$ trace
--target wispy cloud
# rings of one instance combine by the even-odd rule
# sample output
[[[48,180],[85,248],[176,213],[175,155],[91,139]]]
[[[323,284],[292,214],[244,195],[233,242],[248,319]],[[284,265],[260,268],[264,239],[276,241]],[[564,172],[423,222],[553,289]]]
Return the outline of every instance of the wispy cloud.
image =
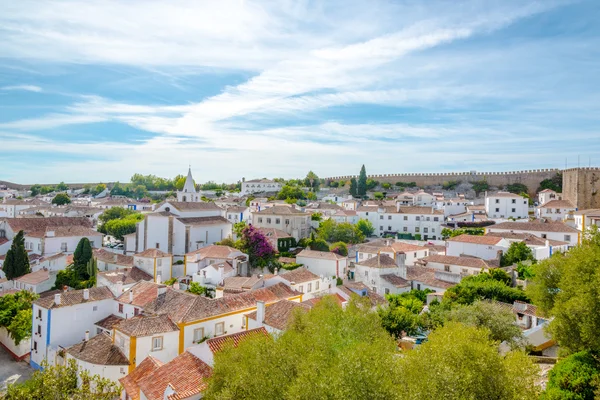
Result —
[[[41,92],[43,91],[41,87],[33,85],[12,85],[10,86],[6,86],[0,87],[0,90],[9,91],[22,91],[37,92]]]

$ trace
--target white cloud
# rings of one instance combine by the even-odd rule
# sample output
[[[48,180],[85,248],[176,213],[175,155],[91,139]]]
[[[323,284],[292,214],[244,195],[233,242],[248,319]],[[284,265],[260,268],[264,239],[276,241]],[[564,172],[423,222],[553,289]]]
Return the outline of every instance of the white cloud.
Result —
[[[43,91],[41,87],[33,85],[11,85],[13,86],[8,86],[0,87],[0,90],[11,91],[22,91],[37,92],[41,92]]]

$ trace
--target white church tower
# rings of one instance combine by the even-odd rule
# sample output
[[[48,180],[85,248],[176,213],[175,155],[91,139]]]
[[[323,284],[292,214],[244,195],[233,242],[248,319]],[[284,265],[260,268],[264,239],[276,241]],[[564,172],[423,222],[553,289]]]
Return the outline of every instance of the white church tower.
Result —
[[[182,191],[177,191],[177,200],[180,202],[200,202],[201,198],[200,194],[196,191],[191,171],[191,166],[188,170],[188,172],[183,189]]]

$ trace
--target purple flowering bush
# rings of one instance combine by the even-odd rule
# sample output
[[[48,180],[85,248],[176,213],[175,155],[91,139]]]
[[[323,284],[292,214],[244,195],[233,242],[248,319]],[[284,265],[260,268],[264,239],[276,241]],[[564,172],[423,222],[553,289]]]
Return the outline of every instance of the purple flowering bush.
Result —
[[[251,225],[247,225],[242,231],[241,240],[243,251],[248,254],[250,264],[255,267],[263,267],[269,265],[272,260],[274,259],[276,252],[267,238],[258,229]]]

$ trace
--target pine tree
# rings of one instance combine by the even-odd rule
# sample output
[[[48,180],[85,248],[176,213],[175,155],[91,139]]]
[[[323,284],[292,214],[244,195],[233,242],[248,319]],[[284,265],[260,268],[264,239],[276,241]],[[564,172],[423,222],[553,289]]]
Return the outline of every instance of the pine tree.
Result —
[[[353,197],[357,197],[358,196],[357,187],[357,182],[355,178],[351,178],[350,183],[350,193]]]
[[[74,253],[73,258],[73,262],[74,268],[78,275],[81,280],[85,280],[89,279],[87,264],[92,258],[92,248],[89,239],[84,237],[79,242]]]
[[[31,272],[30,267],[28,254],[25,248],[24,233],[21,229],[14,238],[10,249],[8,250],[4,264],[3,269],[6,275],[7,279],[11,280],[27,274]]]
[[[360,171],[357,187],[357,192],[358,196],[362,196],[366,195],[367,187],[367,179],[366,170],[364,164],[363,164]]]

